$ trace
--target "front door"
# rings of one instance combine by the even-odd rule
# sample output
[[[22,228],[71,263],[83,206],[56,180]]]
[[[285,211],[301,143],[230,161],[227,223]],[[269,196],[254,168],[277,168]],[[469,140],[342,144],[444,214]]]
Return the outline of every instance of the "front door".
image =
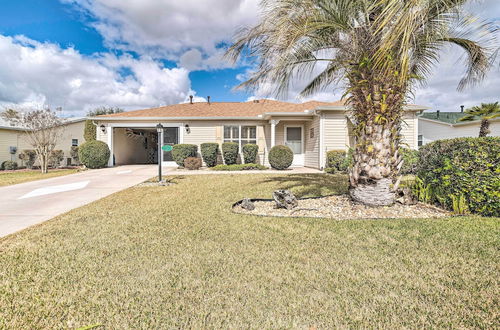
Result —
[[[303,126],[285,126],[285,144],[294,152],[294,157],[292,165],[295,166],[304,166],[304,145]]]
[[[165,127],[162,135],[163,145],[170,145],[172,146],[179,143],[179,127]],[[172,151],[163,151],[162,149],[162,161],[163,166],[176,166],[176,164],[172,156]]]

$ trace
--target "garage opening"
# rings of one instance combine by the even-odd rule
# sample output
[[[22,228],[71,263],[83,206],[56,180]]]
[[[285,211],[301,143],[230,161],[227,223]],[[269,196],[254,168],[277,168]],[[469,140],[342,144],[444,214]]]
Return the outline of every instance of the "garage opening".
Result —
[[[114,164],[117,165],[145,164],[158,164],[157,137],[157,133],[155,128],[113,128],[113,144]]]

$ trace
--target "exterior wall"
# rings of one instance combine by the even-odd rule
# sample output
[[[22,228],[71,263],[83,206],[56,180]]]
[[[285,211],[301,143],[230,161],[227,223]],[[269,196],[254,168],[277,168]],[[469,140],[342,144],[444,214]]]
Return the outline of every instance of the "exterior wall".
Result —
[[[12,156],[12,160],[16,161],[20,165],[22,165],[18,157],[19,153],[26,149],[33,149],[33,147],[28,143],[23,131],[6,129],[0,129],[0,162],[11,159],[11,156],[9,152],[9,147],[13,146],[17,147],[17,153]],[[64,131],[55,148],[55,150],[63,150],[65,159],[61,162],[64,166],[66,163],[66,158],[71,158],[70,154],[72,143],[72,139],[78,139],[78,145],[82,144],[84,141],[83,132],[84,134],[84,121],[71,123],[64,126]]]
[[[330,150],[347,150],[349,145],[349,140],[347,123],[347,119],[345,113],[336,111],[337,112],[328,112],[324,113],[324,148],[323,152]]]
[[[320,166],[320,116],[315,116],[313,120],[314,121],[306,122],[304,136],[305,134],[305,167],[319,168]],[[311,138],[311,133],[313,135]]]
[[[415,112],[406,112],[403,118],[402,131],[401,131],[403,138],[402,142],[408,145],[407,147],[411,149],[417,149],[417,140],[418,120]]]
[[[423,145],[437,140],[464,137],[477,137],[479,133],[480,123],[476,123],[454,126],[449,125],[445,123],[440,123],[419,119],[418,122],[418,135],[422,135],[423,139]],[[492,121],[490,124],[490,132],[489,136],[500,136],[500,121]]]

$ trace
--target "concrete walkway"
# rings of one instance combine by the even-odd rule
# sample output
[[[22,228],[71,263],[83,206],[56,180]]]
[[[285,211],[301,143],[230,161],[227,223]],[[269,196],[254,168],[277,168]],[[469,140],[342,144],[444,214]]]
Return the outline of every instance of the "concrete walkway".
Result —
[[[2,237],[42,222],[64,213],[140,183],[157,175],[157,167],[153,165],[131,165],[102,169],[85,171],[80,173],[64,176],[29,182],[4,187],[0,187],[0,237]]]

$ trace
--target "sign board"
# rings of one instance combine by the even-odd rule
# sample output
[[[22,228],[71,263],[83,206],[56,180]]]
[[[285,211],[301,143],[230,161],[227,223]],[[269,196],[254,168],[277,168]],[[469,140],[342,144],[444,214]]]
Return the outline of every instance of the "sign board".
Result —
[[[163,145],[161,149],[164,151],[169,152],[167,151],[172,151],[173,147],[170,145]]]

